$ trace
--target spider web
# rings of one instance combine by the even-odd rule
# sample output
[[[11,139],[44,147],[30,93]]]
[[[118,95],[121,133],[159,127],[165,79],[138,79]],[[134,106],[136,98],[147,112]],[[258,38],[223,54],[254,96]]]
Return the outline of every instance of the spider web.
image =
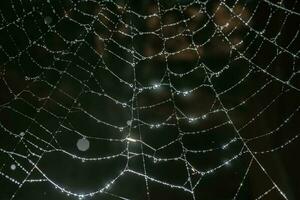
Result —
[[[240,1],[208,1],[186,0],[168,1],[156,0],[134,1],[54,0],[42,1],[8,0],[1,2],[0,53],[0,113],[0,173],[1,199],[185,199],[294,199],[297,195],[287,179],[288,173],[279,160],[284,160],[295,167],[291,173],[297,180],[297,163],[294,157],[285,159],[293,150],[297,153],[297,145],[299,134],[300,84],[299,55],[299,1]]]

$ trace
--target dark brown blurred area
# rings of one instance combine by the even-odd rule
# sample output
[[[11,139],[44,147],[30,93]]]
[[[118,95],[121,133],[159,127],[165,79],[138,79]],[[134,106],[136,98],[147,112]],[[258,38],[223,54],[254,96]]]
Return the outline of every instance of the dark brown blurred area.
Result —
[[[72,0],[24,1],[5,0],[0,2],[0,200],[12,199],[21,200],[52,200],[79,199],[68,190],[75,194],[98,193],[83,199],[181,200],[190,199],[217,200],[238,199],[242,200],[259,199],[277,200],[286,198],[292,200],[300,199],[299,121],[300,117],[299,20],[299,1],[238,0],[234,1],[147,0],[85,1]],[[76,145],[81,138],[87,138],[90,144],[88,151],[80,151]],[[193,194],[183,188],[193,189]],[[98,191],[107,186],[103,193]]]

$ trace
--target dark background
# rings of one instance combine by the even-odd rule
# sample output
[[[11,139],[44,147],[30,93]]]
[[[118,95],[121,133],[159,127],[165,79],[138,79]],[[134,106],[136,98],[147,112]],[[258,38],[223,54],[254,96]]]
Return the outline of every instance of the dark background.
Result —
[[[203,153],[184,152],[184,147],[189,150],[200,150],[220,147],[238,136],[234,128],[237,128],[252,152],[259,152],[283,146],[274,152],[254,154],[259,162],[289,199],[299,199],[299,139],[286,143],[299,134],[299,104],[300,100],[299,63],[299,3],[295,1],[222,1],[202,1],[192,3],[188,1],[160,1],[159,7],[156,1],[83,1],[57,0],[45,1],[5,0],[0,2],[0,150],[0,200],[10,199],[15,193],[14,199],[30,200],[39,199],[79,199],[62,191],[48,181],[30,183],[26,181],[21,187],[12,180],[22,183],[25,178],[41,180],[46,178],[31,164],[38,162],[37,167],[58,186],[78,194],[92,192],[101,188],[127,166],[134,171],[144,174],[143,162],[149,177],[174,185],[184,185],[190,172],[192,185],[202,178],[194,192],[196,199],[224,200],[233,198],[240,184],[243,184],[236,199],[256,199],[274,185],[254,160],[244,181],[243,177],[251,159],[249,152],[241,151],[244,143],[238,139],[226,148]],[[116,199],[120,196],[130,199],[148,199],[145,178],[126,171],[104,194],[98,194],[84,199]],[[192,199],[192,194],[147,179],[151,199]],[[238,158],[203,177],[189,168],[188,173],[182,158],[190,163],[198,171],[209,171],[242,152]],[[62,149],[78,156],[88,158],[99,158],[107,156],[119,155],[113,158],[85,162],[62,153]],[[144,143],[129,143],[131,159],[127,160],[126,141],[116,141],[126,138],[129,132],[131,138],[140,138]],[[76,142],[86,136],[90,142],[90,150],[83,152],[77,150]],[[262,199],[283,199],[278,190],[274,189]],[[273,130],[271,135],[254,140],[250,139]],[[155,161],[154,157],[164,159],[180,158],[172,161],[163,162]],[[160,14],[145,19],[129,11],[143,15]],[[198,118],[191,124],[187,117]],[[153,84],[160,84],[159,89],[153,89]],[[153,128],[150,124],[160,124],[159,128]],[[131,126],[126,123],[134,116]],[[141,89],[134,91],[130,84]],[[12,163],[16,165],[16,170],[11,170]],[[192,90],[187,96],[181,93]],[[167,67],[173,73],[168,76]],[[234,124],[228,123],[228,115]],[[145,143],[153,147],[156,151],[147,147]],[[164,47],[163,38],[168,38]],[[213,89],[202,84],[213,85]],[[166,102],[149,108],[162,101]],[[142,31],[152,33],[142,35]],[[188,133],[198,131],[197,135]]]

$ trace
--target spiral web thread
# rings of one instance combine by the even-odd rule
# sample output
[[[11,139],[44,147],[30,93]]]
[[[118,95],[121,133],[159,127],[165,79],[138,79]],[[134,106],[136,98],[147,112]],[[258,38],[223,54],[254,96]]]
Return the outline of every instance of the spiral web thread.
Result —
[[[1,122],[1,184],[11,183],[15,186],[9,198],[19,199],[18,195],[25,185],[49,184],[52,189],[70,197],[91,198],[103,195],[118,199],[137,199],[136,194],[126,195],[112,189],[124,178],[125,183],[128,175],[142,178],[146,199],[151,199],[155,191],[150,184],[156,184],[170,191],[182,190],[186,199],[200,199],[203,182],[218,173],[225,173],[240,162],[244,164],[238,175],[238,180],[229,194],[229,199],[240,199],[250,172],[256,167],[268,184],[254,199],[261,199],[272,193],[278,198],[289,199],[273,174],[264,165],[263,156],[282,151],[288,151],[290,145],[297,142],[299,135],[299,78],[299,20],[298,1],[185,1],[145,1],[144,9],[135,9],[140,2],[133,1],[16,1],[10,0],[8,4],[1,6],[1,50]],[[67,162],[80,161],[78,166],[119,160],[117,170],[87,191],[79,191],[51,176],[47,170],[53,166],[40,164],[52,154],[62,156]],[[167,171],[180,166],[181,171],[176,171],[174,176],[184,176],[176,180],[170,179],[161,174],[152,173],[156,165],[168,165]],[[288,102],[289,106],[269,128],[260,128],[283,102]],[[81,138],[87,140],[97,153],[81,152],[76,149],[76,141]],[[271,137],[279,137],[281,142],[276,145],[267,145]],[[214,162],[198,160],[198,155],[208,155]],[[99,128],[83,128],[85,123]],[[216,135],[222,135],[220,139],[211,139]],[[211,153],[215,153],[219,156],[214,159]],[[220,57],[225,58],[211,64]],[[151,74],[151,69],[159,74]]]

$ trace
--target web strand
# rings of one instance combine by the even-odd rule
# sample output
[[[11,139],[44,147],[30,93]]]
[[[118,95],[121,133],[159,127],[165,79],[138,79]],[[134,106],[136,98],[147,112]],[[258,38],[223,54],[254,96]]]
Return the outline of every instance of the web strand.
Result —
[[[299,1],[228,1],[172,0],[168,1],[154,0],[141,1],[127,0],[97,0],[63,1],[58,0],[18,2],[11,0],[0,4],[0,176],[0,187],[9,188],[7,194],[0,194],[0,199],[40,198],[51,199],[53,194],[61,198],[88,199],[157,199],[161,198],[202,199],[262,199],[266,197],[290,199],[297,195],[295,191],[287,191],[289,185],[280,174],[292,174],[272,163],[278,160],[288,160],[290,165],[294,158],[285,156],[291,153],[299,141],[299,93],[300,89],[299,48]],[[227,185],[221,181],[225,178],[232,180]],[[37,188],[35,193],[29,188]],[[38,189],[45,187],[46,191]]]

